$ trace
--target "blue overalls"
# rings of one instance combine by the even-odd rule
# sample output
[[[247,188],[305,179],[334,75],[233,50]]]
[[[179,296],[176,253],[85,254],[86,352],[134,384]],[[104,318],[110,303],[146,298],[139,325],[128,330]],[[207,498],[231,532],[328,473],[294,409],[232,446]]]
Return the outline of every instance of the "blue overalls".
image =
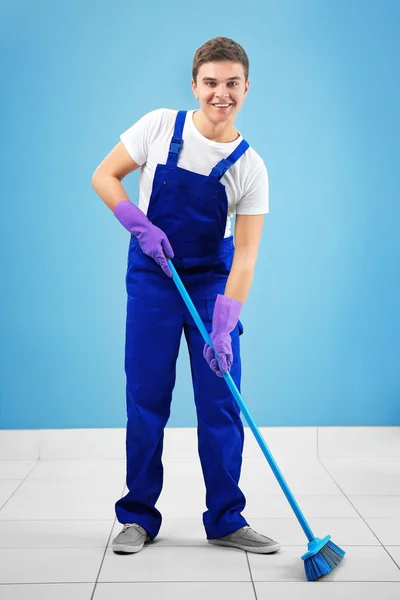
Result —
[[[137,523],[143,526],[153,539],[157,536],[163,518],[155,506],[162,490],[163,480],[162,456],[164,429],[169,418],[181,335],[183,329],[188,345],[198,425],[198,449],[206,490],[206,511],[202,517],[208,539],[223,537],[248,524],[241,514],[245,506],[245,498],[238,485],[241,470],[244,432],[239,409],[224,379],[217,377],[203,357],[204,341],[174,283],[151,258],[142,253],[137,238],[131,235],[126,278],[127,304],[125,359],[127,414],[126,447],[128,494],[116,502],[115,509],[119,523]],[[229,157],[220,161],[207,176],[179,168],[178,163],[186,112],[179,110],[166,164],[157,164],[147,217],[167,234],[175,254],[173,262],[207,329],[211,333],[214,304],[218,294],[223,294],[232,263],[234,251],[233,236],[224,239],[227,218],[228,204],[225,186],[219,181],[224,174],[243,154],[249,146],[244,139]],[[234,360],[230,373],[239,389],[241,374],[239,336],[243,330],[240,321],[231,335]]]

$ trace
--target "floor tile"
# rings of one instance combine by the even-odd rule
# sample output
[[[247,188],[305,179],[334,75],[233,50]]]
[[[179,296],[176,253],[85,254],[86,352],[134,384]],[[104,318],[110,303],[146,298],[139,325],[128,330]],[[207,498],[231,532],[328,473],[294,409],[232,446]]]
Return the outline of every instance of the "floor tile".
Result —
[[[400,519],[377,519],[367,518],[366,521],[369,526],[379,539],[381,543],[385,546],[391,545],[393,546],[397,545],[400,546]]]
[[[39,549],[0,549],[0,583],[47,583],[66,582],[81,583],[95,582],[104,553],[104,548],[59,548]]]
[[[92,593],[94,588],[95,583],[77,583],[63,584],[26,584],[0,585],[1,600],[72,600],[91,600]]]
[[[400,519],[400,495],[396,496],[359,495],[350,495],[348,498],[363,518],[374,518],[381,519],[379,518]]]
[[[164,479],[165,483],[172,479],[180,482],[184,478],[187,480],[195,480],[204,486],[204,480],[199,459],[181,461],[177,460],[163,461],[164,475]]]
[[[4,462],[9,460],[14,461],[35,461],[39,459],[40,453],[40,439],[43,433],[43,430],[0,430],[0,456]]]
[[[29,479],[85,479],[89,478],[113,479],[115,478],[120,485],[124,484],[126,469],[125,461],[115,460],[60,460],[56,461],[48,460],[41,460],[30,475]]]
[[[30,473],[37,463],[39,461],[20,461],[17,460],[13,461],[0,461],[0,480],[23,480]]]
[[[323,495],[342,495],[342,493],[332,478],[318,461],[309,459],[301,461],[286,458],[279,461],[278,466],[286,482],[294,495],[308,494]],[[251,459],[253,460],[243,460],[240,482],[240,486],[245,495],[249,495],[253,493],[274,494],[283,494],[282,490],[267,461]]]
[[[339,546],[350,545],[354,546],[369,545],[380,545],[379,541],[373,533],[361,518],[353,519],[317,519],[313,518],[308,521],[315,536],[321,538],[330,535],[333,542]],[[257,531],[278,541],[282,545],[288,546],[293,545],[300,545],[304,543],[305,549],[308,543],[306,536],[296,518],[290,519],[251,519],[250,525]]]
[[[0,480],[0,519],[1,517],[1,509],[14,494],[21,484],[21,480]]]
[[[399,600],[400,596],[400,583],[394,582],[389,583],[379,582],[328,582],[322,579],[316,582],[292,582],[288,583],[274,582],[255,582],[255,588],[257,596],[257,600],[322,600],[352,600],[359,598],[366,600]]]
[[[194,519],[200,517],[207,509],[205,500],[206,496],[205,489],[193,487],[189,485],[185,490],[181,489],[182,484],[180,484],[174,489],[167,485],[163,489],[156,505],[158,509],[165,519],[176,518]]]
[[[125,452],[126,428],[89,428],[83,429],[77,428],[65,429],[46,429],[40,431],[40,456],[42,460],[72,460],[84,458],[94,460],[105,460],[114,459],[121,460],[125,458]]]
[[[344,493],[348,496],[360,494],[365,495],[400,495],[400,462],[389,462],[373,460],[360,459],[356,460],[352,459],[331,459],[322,461]]]
[[[250,581],[250,575],[245,552],[230,548],[221,548],[207,544],[207,547],[157,547],[150,543],[145,546],[141,552],[129,555],[118,555],[108,548],[98,582],[171,581]]]
[[[49,520],[27,521],[18,520],[0,521],[0,548],[51,548],[68,547],[72,548],[87,547],[106,547],[114,521],[110,519],[101,521],[89,520],[74,521],[70,520]]]
[[[387,546],[386,548],[389,553],[394,560],[397,564],[400,569],[400,546]]]
[[[144,600],[181,600],[190,598],[190,600],[220,600],[224,598],[231,600],[256,600],[252,584],[245,582],[222,582],[218,581],[208,582],[200,582],[158,582],[136,583],[99,583],[96,588],[93,600],[109,600],[112,598],[140,598]]]
[[[339,427],[328,427],[318,427],[318,453],[321,458],[330,458],[339,459],[354,458],[358,457],[370,460],[382,459],[390,461],[400,455],[400,426],[379,426]]]
[[[61,520],[90,519],[94,520],[111,519],[115,516],[115,502],[119,499],[122,486],[114,481],[100,480],[96,478],[89,480],[31,480],[27,478],[0,512],[0,520],[10,520],[17,519],[26,520],[57,519]]]
[[[171,428],[167,427],[164,431],[163,456],[163,462],[167,463],[171,461],[191,461],[198,460],[198,449],[197,432],[195,428]]]
[[[345,546],[346,555],[340,564],[330,573],[323,578],[324,581],[400,581],[400,571],[387,553],[384,548],[371,546]],[[305,553],[304,547],[288,546],[283,546],[279,552],[269,555],[248,554],[252,575],[254,581],[306,581],[304,566],[301,556]]]
[[[305,458],[315,458],[317,451],[317,427],[295,427],[259,427],[259,430],[264,440],[275,459],[280,461],[282,457],[290,457],[297,458],[301,456]],[[257,458],[264,457],[258,442],[250,428],[246,426],[244,427],[245,435],[244,451],[243,453],[244,457]]]
[[[296,493],[295,498],[307,520],[313,518],[359,518],[358,514],[344,495],[338,496],[320,495],[297,495]],[[246,506],[244,512],[245,518],[290,518],[294,514],[285,496],[281,492],[281,495],[253,494],[246,496]]]

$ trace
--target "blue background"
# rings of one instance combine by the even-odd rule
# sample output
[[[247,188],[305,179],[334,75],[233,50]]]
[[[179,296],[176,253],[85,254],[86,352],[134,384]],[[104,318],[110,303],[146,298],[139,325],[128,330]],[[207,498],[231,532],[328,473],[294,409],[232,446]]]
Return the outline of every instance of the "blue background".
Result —
[[[198,108],[190,87],[193,54],[206,40],[219,35],[231,37],[245,47],[250,59],[250,92],[235,125],[265,161],[270,175],[270,213],[266,218],[254,283],[242,314],[243,396],[258,426],[400,424],[399,309],[400,300],[399,115],[400,6],[399,2],[285,0],[218,3],[207,0],[192,6],[182,0],[167,2],[96,1],[57,3],[42,0],[1,3],[0,22],[2,89],[2,210],[0,244],[1,266],[1,354],[0,429],[122,427],[126,425],[124,358],[125,312],[125,270],[129,236],[91,187],[92,172],[119,140],[119,135],[144,114],[156,108]],[[183,338],[169,427],[196,426],[187,352]],[[132,201],[138,201],[138,172],[122,181]]]

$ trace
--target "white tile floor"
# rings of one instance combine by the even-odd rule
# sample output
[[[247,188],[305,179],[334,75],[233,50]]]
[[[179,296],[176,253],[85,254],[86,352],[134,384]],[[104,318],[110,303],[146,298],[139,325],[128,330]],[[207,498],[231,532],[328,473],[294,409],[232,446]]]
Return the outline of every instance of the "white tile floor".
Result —
[[[307,451],[302,459],[286,455],[277,461],[313,531],[319,538],[331,533],[333,541],[346,550],[346,558],[331,574],[315,583],[306,582],[301,555],[306,551],[307,541],[264,458],[253,448],[243,460],[241,487],[248,500],[244,515],[255,529],[279,541],[282,546],[280,553],[262,556],[207,544],[201,518],[205,505],[205,492],[199,461],[192,455],[182,458],[169,447],[164,456],[165,485],[157,506],[163,514],[164,521],[158,538],[136,555],[114,555],[109,544],[122,526],[115,521],[114,504],[124,493],[125,464],[123,460],[10,460],[0,462],[0,600],[107,600],[114,597],[153,600],[165,599],[220,600],[224,597],[234,600],[313,600],[318,598],[348,600],[362,595],[363,599],[400,600],[400,459],[388,451],[387,461],[381,452],[378,458],[352,457],[351,452],[335,457],[320,458]]]

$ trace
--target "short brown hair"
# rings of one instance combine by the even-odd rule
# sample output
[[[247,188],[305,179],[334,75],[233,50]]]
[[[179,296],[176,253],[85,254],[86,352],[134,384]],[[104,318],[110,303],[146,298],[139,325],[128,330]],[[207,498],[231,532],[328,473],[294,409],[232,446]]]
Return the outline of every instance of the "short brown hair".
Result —
[[[248,80],[249,70],[249,60],[246,51],[238,43],[231,39],[226,37],[216,37],[203,44],[195,53],[193,61],[192,72],[193,79],[196,83],[198,72],[202,64],[209,62],[230,61],[240,63],[243,67],[246,81]]]

